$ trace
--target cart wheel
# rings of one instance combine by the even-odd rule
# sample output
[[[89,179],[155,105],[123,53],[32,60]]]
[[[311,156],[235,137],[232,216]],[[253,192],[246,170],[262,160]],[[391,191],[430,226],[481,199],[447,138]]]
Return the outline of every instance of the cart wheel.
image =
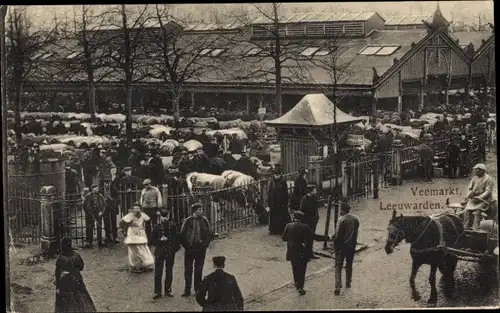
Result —
[[[445,262],[444,262],[438,266],[439,270],[444,277],[447,278],[453,278],[454,272],[456,268],[458,262],[458,258],[455,256],[446,256],[445,258]]]

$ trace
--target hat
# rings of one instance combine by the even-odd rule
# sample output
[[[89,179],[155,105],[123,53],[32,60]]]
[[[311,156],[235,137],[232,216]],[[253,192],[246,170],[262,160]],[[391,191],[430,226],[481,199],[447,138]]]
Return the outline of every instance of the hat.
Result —
[[[160,216],[162,217],[166,217],[170,215],[170,211],[166,209],[162,209],[160,212]]]
[[[94,187],[99,187],[99,185],[97,184],[92,184],[91,189],[96,188]]]
[[[341,211],[344,211],[349,212],[351,208],[351,207],[348,203],[344,202],[342,202],[340,207]]]
[[[485,171],[486,171],[486,166],[484,164],[480,163],[478,164],[477,164],[472,168],[475,169],[479,169]]]
[[[136,202],[137,203],[134,203],[132,207],[132,211],[134,211],[135,208],[138,208],[140,211],[142,207],[140,203]]]
[[[299,172],[300,175],[304,175],[304,174],[308,173],[308,170],[304,168],[300,168],[298,172]]]
[[[217,267],[223,267],[225,266],[225,262],[226,258],[223,256],[216,256],[214,257],[213,258],[213,264]]]
[[[129,166],[128,166],[124,168],[124,171],[130,171],[133,169]]]
[[[64,251],[67,251],[72,250],[72,239],[68,237],[65,237],[61,239],[60,244],[60,249]]]
[[[202,204],[199,202],[197,202],[191,205],[191,209],[195,209],[202,208]]]
[[[307,191],[310,192],[316,188],[317,186],[314,184],[308,184],[307,187]]]
[[[150,179],[146,179],[143,181],[143,185],[147,185],[151,184],[151,180]]]
[[[299,220],[301,221],[303,220],[305,216],[303,212],[301,211],[294,211],[293,214],[293,219]]]

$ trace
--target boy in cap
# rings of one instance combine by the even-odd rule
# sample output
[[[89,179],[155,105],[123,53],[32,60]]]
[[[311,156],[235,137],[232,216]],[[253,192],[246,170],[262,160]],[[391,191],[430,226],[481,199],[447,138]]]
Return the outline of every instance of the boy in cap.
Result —
[[[185,250],[184,267],[185,265],[185,289],[183,297],[187,297],[191,295],[191,289],[193,274],[193,262],[194,264],[194,290],[197,291],[202,279],[203,268],[207,249],[212,239],[212,233],[209,221],[202,213],[202,203],[195,203],[190,207],[193,214],[184,220],[181,228],[180,235],[181,244]]]
[[[310,255],[310,242],[315,240],[322,241],[331,240],[328,236],[317,235],[312,231],[308,225],[304,223],[304,213],[300,211],[295,211],[293,214],[293,221],[287,224],[283,233],[282,236],[283,241],[287,242],[286,260],[291,262],[295,286],[300,295],[305,295],[306,291],[302,288],[304,288],[306,270]]]
[[[226,311],[243,311],[244,305],[244,300],[242,294],[235,277],[232,275],[224,271],[226,257],[222,256],[215,256],[213,259],[213,264],[215,271],[204,278],[196,295],[196,300],[203,309],[202,311],[213,311],[217,312]]]
[[[165,276],[164,287],[165,295],[169,297],[173,297],[171,286],[173,277],[173,267],[175,259],[175,253],[180,249],[180,245],[177,226],[171,219],[170,211],[163,209],[160,212],[160,223],[156,225],[153,230],[151,241],[155,248],[154,254],[155,258],[154,289],[154,294],[153,299],[157,299],[161,297],[162,293],[162,288],[161,284],[163,273],[163,269],[165,266],[166,278]]]
[[[146,178],[143,182],[144,187],[141,193],[140,203],[145,213],[150,217],[150,221],[146,225],[146,233],[148,237],[148,244],[151,245],[151,229],[156,225],[158,220],[159,210],[162,206],[163,201],[161,193],[158,188],[151,185],[151,180]]]

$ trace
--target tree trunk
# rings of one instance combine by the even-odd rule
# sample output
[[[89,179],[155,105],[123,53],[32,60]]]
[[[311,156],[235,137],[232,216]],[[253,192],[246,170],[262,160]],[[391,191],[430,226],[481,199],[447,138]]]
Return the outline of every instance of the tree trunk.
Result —
[[[22,83],[16,83],[15,90],[15,96],[14,100],[15,110],[15,127],[16,139],[17,143],[20,143],[22,139],[21,128],[21,107],[22,87]]]
[[[90,81],[89,86],[88,100],[89,106],[89,112],[93,118],[96,114],[96,89],[95,85],[93,81]]]
[[[275,62],[276,81],[275,92],[276,110],[279,114],[279,116],[283,116],[282,99],[282,93],[281,70],[281,66],[279,62]]]
[[[126,127],[127,143],[131,143],[133,138],[132,121],[132,91],[131,84],[127,82],[125,85],[125,103],[127,110]]]

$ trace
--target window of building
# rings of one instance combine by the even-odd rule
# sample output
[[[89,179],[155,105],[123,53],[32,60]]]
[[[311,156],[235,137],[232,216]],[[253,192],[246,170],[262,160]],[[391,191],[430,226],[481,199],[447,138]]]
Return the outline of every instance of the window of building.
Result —
[[[359,54],[364,55],[373,55],[379,51],[381,48],[382,50],[382,46],[368,46],[359,52]]]
[[[81,52],[74,52],[72,53],[65,58],[67,59],[73,59],[81,55]]]
[[[211,56],[215,57],[219,55],[225,51],[225,49],[213,49],[211,52]]]
[[[203,49],[200,53],[199,55],[201,56],[205,56],[206,55],[210,52],[211,52],[212,49]]]
[[[261,53],[263,49],[255,47],[257,48],[253,48],[246,53],[247,56],[255,56]]]
[[[399,46],[385,46],[383,47],[375,53],[375,55],[379,55],[386,56],[391,55],[397,50],[401,47]]]
[[[306,49],[301,52],[301,55],[306,56],[310,56],[312,55],[319,50],[321,49],[318,47],[310,47]]]

